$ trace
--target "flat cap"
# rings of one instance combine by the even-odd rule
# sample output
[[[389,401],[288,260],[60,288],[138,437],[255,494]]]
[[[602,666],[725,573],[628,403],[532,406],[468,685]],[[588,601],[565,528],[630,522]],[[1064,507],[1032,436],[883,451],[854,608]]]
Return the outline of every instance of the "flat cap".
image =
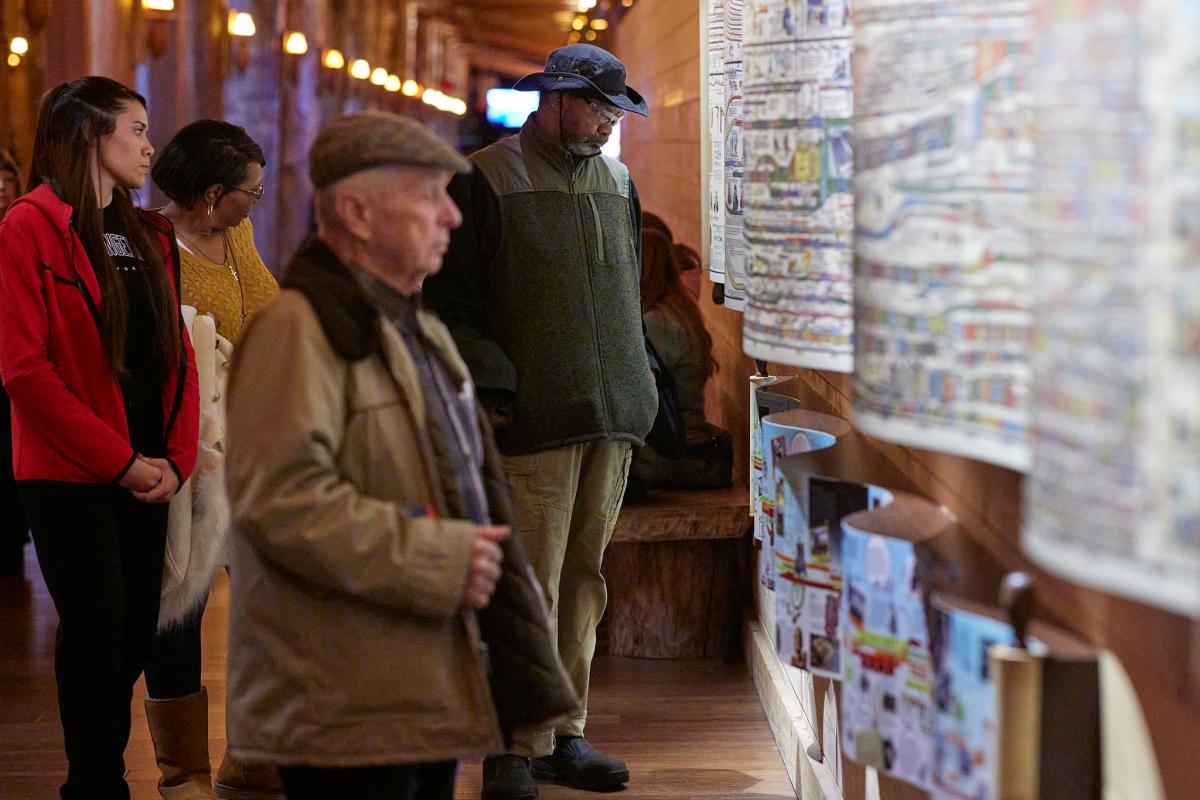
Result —
[[[309,174],[315,188],[320,189],[357,172],[386,165],[406,165],[464,173],[471,172],[471,164],[449,144],[418,121],[392,113],[379,111],[365,111],[336,118],[322,127],[309,151]]]

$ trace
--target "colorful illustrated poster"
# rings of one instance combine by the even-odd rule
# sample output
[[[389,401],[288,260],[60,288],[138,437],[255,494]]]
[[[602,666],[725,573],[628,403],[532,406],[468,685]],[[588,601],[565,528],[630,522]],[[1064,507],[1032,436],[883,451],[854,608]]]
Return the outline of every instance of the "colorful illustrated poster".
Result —
[[[765,531],[762,514],[762,500],[764,496],[764,457],[761,420],[770,414],[792,409],[798,407],[798,401],[791,397],[770,390],[793,379],[789,377],[759,376],[750,377],[750,395],[749,404],[750,414],[749,437],[749,506],[754,525],[754,539],[762,541]]]
[[[723,0],[723,52],[725,91],[724,135],[723,140],[724,172],[723,176],[725,265],[724,306],[740,312],[744,307],[746,272],[746,246],[744,236],[744,202],[745,156],[743,102],[744,68],[743,57],[743,0]]]
[[[1192,616],[1200,616],[1200,36],[1200,5],[1192,0],[1098,0],[1085,6],[1039,3],[1033,86],[1038,177],[1033,225],[1039,274],[1034,288],[1035,346],[1032,356],[1033,467],[1025,488],[1023,549],[1044,568],[1078,582]]]
[[[777,511],[782,506],[783,462],[785,456],[831,446],[836,442],[835,437],[829,434],[782,423],[777,415],[768,415],[761,419],[761,433],[763,457],[763,469],[759,487],[759,509],[763,544],[760,554],[760,565],[763,584],[769,589],[776,589],[774,553],[775,543],[780,531]]]
[[[1033,171],[1027,67],[1031,33],[1031,0],[931,0],[919,3],[861,0],[855,7],[854,167],[855,175],[855,422],[863,431],[889,441],[959,454],[1023,471],[1028,465],[1028,344],[1030,336],[1030,245],[1026,222]]]
[[[775,581],[777,651],[783,662],[832,680],[842,680],[841,640],[839,625],[842,583],[842,546],[841,519],[848,514],[891,502],[890,494],[875,487],[800,473],[790,469],[785,457],[782,479],[778,482],[781,498],[775,509],[775,535],[773,548]]]
[[[932,698],[932,674],[928,638],[915,550],[911,542],[864,533],[843,521],[843,589],[841,609],[843,672],[841,723],[843,749],[847,757],[928,791],[932,784],[935,725]]]
[[[724,0],[707,0],[706,55],[709,158],[705,165],[708,180],[709,278],[714,283],[725,283],[725,205],[724,201],[725,161],[724,150],[726,105],[725,96],[724,35]]]
[[[933,800],[997,800],[994,778],[997,734],[997,702],[995,688],[989,676],[988,648],[993,644],[1009,644],[1015,634],[1008,623],[958,608],[934,598],[930,635],[937,683],[933,692],[936,718],[936,732]]]
[[[746,169],[745,194],[745,237],[748,255],[743,348],[751,357],[790,365],[847,372],[852,370],[853,297],[852,252],[853,217],[851,120],[852,98],[850,66],[851,32],[849,0],[761,0],[748,6],[744,52],[745,74],[744,97]]]

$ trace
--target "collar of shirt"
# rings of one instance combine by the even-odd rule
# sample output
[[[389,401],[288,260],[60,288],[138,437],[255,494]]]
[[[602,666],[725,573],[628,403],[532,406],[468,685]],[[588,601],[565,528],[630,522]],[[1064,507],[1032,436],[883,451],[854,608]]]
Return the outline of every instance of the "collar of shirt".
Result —
[[[407,332],[415,332],[419,330],[416,319],[417,312],[422,308],[421,297],[419,293],[406,297],[373,274],[351,262],[347,266],[369,301],[379,312],[393,324]]]

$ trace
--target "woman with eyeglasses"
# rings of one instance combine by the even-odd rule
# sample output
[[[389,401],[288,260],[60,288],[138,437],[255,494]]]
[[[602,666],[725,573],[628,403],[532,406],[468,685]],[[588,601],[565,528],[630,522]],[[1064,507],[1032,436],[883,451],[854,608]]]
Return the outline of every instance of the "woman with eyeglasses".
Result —
[[[159,782],[160,795],[171,800],[215,797],[282,798],[282,787],[273,767],[244,765],[226,756],[218,772],[214,793],[208,751],[208,698],[201,681],[201,621],[212,576],[223,556],[228,515],[222,482],[220,401],[202,397],[200,460],[183,505],[172,510],[159,630],[146,668],[147,716],[162,777]],[[218,336],[235,344],[248,318],[278,293],[278,286],[255,247],[249,212],[263,195],[264,151],[241,127],[222,121],[204,119],[185,125],[166,145],[150,173],[156,185],[171,201],[160,211],[174,223],[182,265],[182,303],[213,319]],[[223,391],[220,376],[203,374],[200,379],[202,388],[213,386],[218,397]],[[200,365],[213,364],[201,353]]]
[[[29,191],[13,203],[0,223],[0,371],[12,405],[13,460],[18,490],[31,527],[40,568],[59,617],[55,656],[55,676],[68,768],[61,798],[129,798],[123,755],[130,731],[132,689],[145,664],[156,631],[169,501],[192,472],[197,452],[199,402],[194,355],[180,312],[177,252],[169,221],[133,205],[130,191],[143,187],[154,151],[146,133],[149,125],[144,98],[113,79],[91,76],[60,84],[43,96],[38,114]]]
[[[174,223],[181,254],[183,274],[183,303],[196,307],[199,313],[214,316],[218,334],[235,343],[246,320],[278,292],[278,283],[265,266],[255,246],[249,212],[263,195],[263,172],[266,162],[261,147],[239,126],[207,118],[186,125],[172,138],[156,161],[151,174],[156,185],[171,200],[161,211]]]

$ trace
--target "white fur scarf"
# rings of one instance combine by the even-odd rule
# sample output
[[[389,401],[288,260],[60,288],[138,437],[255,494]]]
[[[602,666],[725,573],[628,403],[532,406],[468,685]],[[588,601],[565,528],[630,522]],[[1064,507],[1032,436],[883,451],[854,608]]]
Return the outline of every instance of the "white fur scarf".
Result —
[[[184,316],[195,348],[200,396],[199,448],[196,466],[191,477],[170,503],[168,528],[158,627],[161,632],[183,621],[206,597],[215,569],[226,561],[226,542],[230,515],[225,489],[223,464],[224,412],[223,394],[232,344],[217,333],[212,316],[197,314],[194,308],[184,305]]]

